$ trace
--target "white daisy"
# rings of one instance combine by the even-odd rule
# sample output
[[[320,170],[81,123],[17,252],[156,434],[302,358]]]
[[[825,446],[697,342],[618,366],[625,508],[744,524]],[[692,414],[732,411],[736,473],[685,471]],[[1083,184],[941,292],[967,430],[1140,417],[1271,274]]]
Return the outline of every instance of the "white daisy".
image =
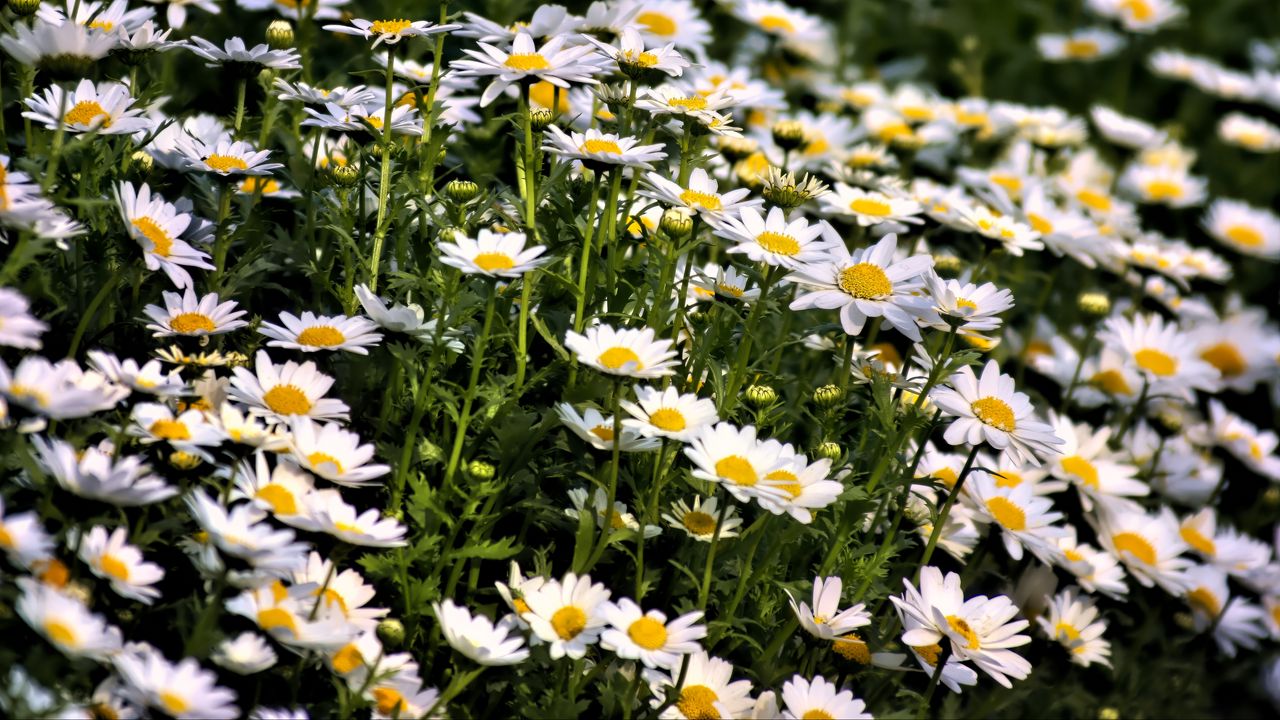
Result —
[[[101,615],[92,613],[81,602],[51,586],[26,577],[16,579],[20,593],[14,606],[16,613],[33,629],[64,654],[72,658],[85,657],[105,661],[121,649],[122,639],[119,629],[108,624]]]
[[[842,580],[838,577],[815,577],[813,582],[812,607],[804,602],[799,602],[787,591],[789,603],[801,625],[811,636],[823,640],[829,640],[870,624],[871,618],[864,605],[860,603],[843,610],[838,609],[841,602]]]
[[[649,170],[653,169],[652,162],[665,159],[667,155],[662,144],[640,145],[640,139],[602,132],[592,127],[583,132],[566,133],[554,124],[546,129],[544,150],[563,158],[580,161],[587,167],[598,171],[620,166]]]
[[[360,36],[366,39],[373,38],[372,48],[382,43],[393,45],[406,38],[421,37],[450,32],[462,26],[454,24],[436,24],[422,20],[392,19],[382,19],[373,21],[357,18],[350,20],[350,25],[334,24],[325,25],[323,29],[342,34]]]
[[[785,707],[782,717],[788,720],[799,720],[809,718],[840,718],[844,720],[873,720],[873,716],[867,712],[865,702],[855,698],[850,690],[839,690],[835,684],[827,681],[821,676],[815,676],[811,681],[798,674],[783,685],[782,696]]]
[[[1035,419],[1034,410],[1027,395],[1015,390],[1013,377],[1002,373],[996,360],[989,360],[979,380],[970,367],[963,367],[951,377],[952,387],[937,387],[932,392],[931,399],[948,416],[957,418],[947,429],[943,439],[953,445],[976,445],[984,441],[999,450],[1006,450],[1016,461],[1039,465],[1039,456],[1056,452],[1056,446],[1063,443],[1054,433],[1052,427]]]
[[[673,385],[661,390],[647,385],[636,388],[637,402],[621,401],[621,407],[632,417],[623,420],[623,426],[634,430],[646,437],[656,437],[688,442],[705,426],[715,424],[718,420],[714,402],[708,399],[701,399],[692,394],[681,394]]]
[[[569,403],[558,403],[555,408],[558,417],[563,424],[593,447],[600,450],[612,450],[615,438],[615,418],[605,416],[596,409],[588,407],[581,414]],[[621,435],[621,452],[640,452],[656,450],[661,444],[659,440],[644,435],[634,427],[625,426],[625,419]]]
[[[841,242],[839,236],[829,224],[822,221],[813,223],[799,215],[789,220],[781,208],[773,207],[765,217],[755,207],[743,207],[737,216],[727,215],[714,224],[715,234],[736,243],[727,252],[746,254],[750,260],[795,270],[804,264],[822,262],[829,248]]]
[[[654,378],[675,374],[676,354],[671,348],[673,341],[656,339],[654,330],[647,327],[639,329],[623,328],[617,329],[608,325],[601,324],[590,328],[583,334],[568,330],[564,343],[565,347],[576,355],[578,361],[606,374],[642,378]]]
[[[611,593],[603,584],[593,583],[588,575],[579,576],[571,572],[561,581],[549,580],[540,587],[525,594],[524,599],[530,610],[521,616],[529,624],[535,640],[548,644],[552,659],[557,660],[566,656],[575,659],[583,657],[588,646],[596,643],[608,622],[601,612]]]
[[[145,561],[140,549],[127,543],[127,532],[125,528],[117,528],[109,534],[106,528],[95,525],[79,541],[79,556],[89,567],[93,574],[108,581],[112,589],[119,595],[149,605],[162,594],[153,586],[165,577],[165,571],[157,564]]]
[[[541,256],[546,250],[545,246],[538,245],[526,248],[526,233],[496,233],[482,228],[475,239],[456,233],[452,242],[437,243],[441,252],[440,261],[467,274],[477,274],[493,277],[516,278],[552,260]]]
[[[1111,643],[1102,637],[1107,628],[1107,622],[1099,617],[1098,609],[1091,600],[1081,597],[1070,588],[1048,599],[1047,612],[1035,619],[1045,634],[1062,645],[1070,654],[1072,664],[1087,666],[1096,663],[1110,667]]]
[[[780,456],[780,447],[769,447],[757,440],[756,428],[750,425],[739,428],[728,422],[720,422],[713,426],[704,426],[684,450],[684,454],[694,463],[693,477],[721,485],[740,502],[747,502],[764,495],[780,498],[786,494],[786,479],[770,479],[770,474],[785,467],[787,462]]]
[[[677,208],[682,208],[701,215],[709,221],[723,218],[746,207],[755,207],[763,202],[759,199],[748,199],[750,189],[741,188],[721,193],[717,182],[702,168],[694,168],[685,187],[657,172],[646,173],[644,187],[639,194]]]
[[[673,528],[682,530],[690,537],[701,542],[710,542],[716,535],[716,525],[720,525],[719,538],[729,538],[738,536],[737,528],[742,525],[742,518],[736,516],[736,509],[731,505],[727,506],[723,519],[719,519],[719,499],[715,497],[705,498],[695,496],[691,505],[680,498],[672,503],[671,511],[662,514],[663,520]]]
[[[280,366],[274,365],[266,352],[260,350],[255,357],[255,368],[253,372],[243,368],[232,368],[233,375],[228,392],[231,399],[249,406],[250,412],[279,423],[287,422],[294,416],[304,416],[319,420],[347,420],[349,408],[342,400],[324,397],[334,383],[334,379],[318,370],[315,363],[308,361],[300,364],[289,360]]]
[[[0,345],[33,350],[38,350],[42,347],[40,336],[48,329],[48,325],[31,314],[29,302],[23,294],[11,288],[0,287]],[[3,208],[3,190],[0,188],[0,208]]]
[[[279,347],[307,352],[343,350],[360,355],[368,355],[367,347],[378,344],[383,336],[376,332],[377,325],[362,316],[348,317],[344,315],[328,316],[317,315],[305,310],[300,317],[287,312],[280,312],[280,324],[263,322],[258,332],[272,339],[266,344],[272,347]]]
[[[193,247],[180,238],[192,224],[192,216],[182,212],[158,195],[153,195],[148,185],[143,184],[135,190],[132,184],[123,181],[116,187],[116,200],[129,233],[142,247],[147,268],[153,271],[161,268],[179,290],[192,287],[192,279],[185,266],[211,270],[215,267],[208,262],[209,255]]]
[[[522,636],[512,631],[513,627],[505,622],[493,623],[489,618],[479,614],[473,616],[466,608],[455,605],[451,600],[433,603],[433,608],[446,641],[456,650],[481,665],[492,666],[512,665],[524,661],[529,655]]]
[[[306,416],[293,416],[290,426],[292,435],[289,447],[300,466],[336,484],[351,487],[357,487],[370,484],[373,480],[390,472],[390,466],[370,462],[376,450],[372,444],[362,444],[358,434],[344,430],[338,423],[327,423],[319,425]]]
[[[525,32],[520,32],[514,37],[510,53],[485,42],[479,42],[479,50],[463,49],[470,59],[454,60],[450,65],[460,77],[493,77],[481,95],[481,106],[487,106],[512,84],[537,80],[542,80],[567,90],[572,84],[596,84],[594,76],[602,70],[587,57],[595,48],[588,44],[567,47],[569,35],[554,36],[540,48],[536,46],[532,36]]]
[[[620,658],[638,660],[647,668],[677,669],[685,655],[701,650],[699,641],[708,634],[705,625],[697,624],[704,614],[699,611],[689,612],[668,622],[666,614],[658,610],[643,611],[633,600],[625,598],[616,603],[604,602],[599,611],[609,625],[603,632],[600,639],[601,646],[616,653]]]

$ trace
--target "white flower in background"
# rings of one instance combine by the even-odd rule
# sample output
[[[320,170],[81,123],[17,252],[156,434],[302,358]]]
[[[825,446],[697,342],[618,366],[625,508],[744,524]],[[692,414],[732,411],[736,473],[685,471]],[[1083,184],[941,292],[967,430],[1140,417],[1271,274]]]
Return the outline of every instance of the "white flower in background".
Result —
[[[167,484],[163,478],[152,473],[152,468],[138,455],[116,457],[110,441],[78,451],[68,443],[58,439],[33,436],[32,442],[36,449],[36,459],[61,487],[78,496],[122,507],[147,505],[165,500],[177,494],[178,489]]]
[[[601,612],[611,593],[603,584],[593,583],[589,575],[578,576],[570,571],[562,581],[551,579],[536,589],[525,594],[524,600],[530,610],[521,616],[530,626],[535,642],[548,643],[552,659],[557,660],[566,656],[575,659],[583,657],[588,646],[596,643],[608,621]]]
[[[92,613],[81,601],[63,593],[57,589],[24,576],[16,581],[20,592],[14,607],[17,614],[35,631],[66,656],[73,658],[83,657],[105,661],[121,650],[122,636],[119,629],[108,624],[101,615]]]
[[[131,134],[149,129],[153,122],[143,115],[143,109],[132,107],[134,101],[127,87],[121,83],[105,82],[95,85],[90,79],[80,81],[73,93],[56,85],[26,100],[29,110],[21,115],[54,130],[61,126],[66,132],[77,133],[94,132],[101,135]]]
[[[577,356],[578,361],[606,374],[649,379],[675,374],[676,354],[671,348],[673,341],[666,339],[657,339],[654,330],[647,327],[638,329],[613,327],[605,324],[600,324],[587,329],[584,335],[568,330],[564,343],[565,347]]]
[[[165,571],[157,564],[145,561],[140,550],[136,547],[127,543],[127,532],[125,528],[117,528],[109,533],[105,527],[94,526],[79,541],[79,556],[89,567],[93,574],[108,581],[112,589],[119,595],[149,605],[160,596],[160,591],[153,586],[165,577]]]
[[[526,247],[526,233],[496,233],[482,228],[475,239],[456,233],[452,242],[442,242],[437,245],[441,253],[440,261],[467,274],[478,274],[490,277],[517,278],[542,265],[550,262],[551,258],[541,257],[547,248],[541,245]]]
[[[462,26],[454,24],[439,25],[425,20],[385,19],[372,21],[364,19],[357,18],[350,20],[350,25],[333,24],[325,25],[323,29],[342,34],[359,36],[367,39],[373,39],[372,48],[382,44],[393,45],[406,38],[425,37],[436,34],[447,33]]]
[[[264,322],[258,331],[269,338],[268,346],[311,352],[324,351],[344,351],[367,356],[369,346],[377,345],[382,339],[382,335],[376,332],[377,325],[362,316],[350,317],[344,315],[328,316],[319,315],[305,310],[299,317],[285,311],[279,314],[280,324]]]
[[[701,649],[699,641],[708,634],[705,625],[697,624],[704,614],[700,611],[689,612],[668,622],[666,614],[658,610],[643,611],[633,600],[623,598],[618,603],[606,602],[600,611],[610,625],[601,635],[601,646],[616,653],[620,658],[640,660],[645,667],[671,670],[680,666],[683,657]]]
[[[300,466],[329,481],[348,487],[366,486],[392,469],[386,464],[370,463],[376,453],[372,444],[362,444],[359,434],[345,430],[337,423],[319,424],[304,416],[293,416],[290,426],[292,437],[289,444],[290,451]]]
[[[572,432],[598,450],[612,450],[615,440],[615,419],[604,415],[594,408],[585,408],[581,414],[568,403],[558,403],[555,407],[556,413],[562,424],[569,428]],[[620,450],[624,452],[643,452],[657,450],[662,443],[658,439],[644,436],[635,428],[627,426],[624,419],[620,441],[621,445]]]
[[[514,631],[514,626],[501,622],[495,624],[483,615],[472,615],[466,608],[455,605],[451,600],[433,603],[433,608],[446,641],[456,650],[477,663],[488,666],[512,665],[524,661],[529,655],[522,636]]]
[[[1118,34],[1102,28],[1081,28],[1066,34],[1042,34],[1035,37],[1036,45],[1041,57],[1052,62],[1092,62],[1112,56],[1124,45],[1124,38]]]
[[[1102,637],[1109,623],[1099,617],[1099,611],[1092,601],[1080,595],[1070,588],[1047,599],[1047,612],[1035,619],[1046,635],[1059,643],[1069,652],[1071,663],[1087,667],[1095,662],[1110,667],[1111,643]]]
[[[998,450],[1006,451],[1016,461],[1039,465],[1040,456],[1050,456],[1063,441],[1055,435],[1052,427],[1035,419],[1034,410],[1027,395],[1015,390],[1013,377],[1002,373],[996,360],[988,360],[980,378],[966,365],[951,377],[952,388],[939,387],[932,390],[931,399],[946,415],[957,418],[947,429],[943,438],[952,445],[975,445],[985,442]]]
[[[530,34],[520,31],[514,38],[509,52],[485,42],[479,42],[479,50],[463,49],[470,58],[450,62],[454,72],[463,77],[492,77],[490,82],[481,95],[481,106],[487,106],[512,84],[537,80],[545,81],[566,90],[573,84],[596,84],[594,76],[602,70],[587,57],[595,49],[590,43],[566,47],[570,36],[562,35],[553,37],[539,48]]]
[[[196,36],[191,38],[187,47],[191,52],[208,61],[207,67],[230,66],[245,66],[275,70],[289,70],[300,69],[300,56],[296,50],[272,50],[264,43],[248,48],[241,37],[232,37],[226,40],[221,48],[204,38]]]
[[[256,632],[244,632],[233,639],[229,638],[222,641],[215,649],[210,658],[211,661],[223,668],[240,675],[250,675],[264,671],[274,666],[277,661],[277,655],[264,637]]]
[[[798,674],[783,685],[782,697],[785,708],[782,717],[792,720],[800,720],[806,718],[840,718],[844,720],[873,720],[873,716],[867,712],[865,702],[854,697],[850,690],[838,690],[836,684],[827,681],[821,676],[815,676],[811,681]]]
[[[30,304],[26,297],[16,290],[0,286],[0,345],[38,351],[42,346],[40,336],[48,330],[48,325],[30,313]]]
[[[864,605],[860,603],[840,611],[841,595],[843,584],[839,577],[816,577],[813,582],[812,606],[803,602],[798,603],[788,590],[787,594],[790,605],[801,625],[810,635],[822,640],[829,640],[870,624],[871,618]]]
[[[240,716],[240,710],[236,704],[236,692],[216,684],[216,674],[201,667],[194,658],[184,658],[176,664],[169,661],[157,650],[147,645],[133,646],[115,658],[114,664],[130,695],[141,704],[155,709],[177,720],[229,720]]]

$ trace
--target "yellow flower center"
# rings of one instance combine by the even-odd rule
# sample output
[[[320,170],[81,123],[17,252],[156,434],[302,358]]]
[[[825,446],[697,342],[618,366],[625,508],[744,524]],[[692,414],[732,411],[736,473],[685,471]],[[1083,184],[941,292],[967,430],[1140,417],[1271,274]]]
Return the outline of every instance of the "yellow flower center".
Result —
[[[380,714],[387,716],[393,716],[403,712],[408,708],[408,703],[402,694],[394,688],[386,687],[380,687],[372,690],[376,708]]]
[[[550,621],[553,628],[559,637],[564,640],[573,640],[586,628],[587,616],[579,607],[569,605],[561,608],[554,613]]]
[[[1193,607],[1200,610],[1211,617],[1216,617],[1221,610],[1220,603],[1217,597],[1212,591],[1207,588],[1202,586],[1192,590],[1187,593],[1187,600]]]
[[[280,191],[281,187],[274,179],[254,176],[246,179],[240,184],[240,191],[244,193],[251,193],[260,192],[265,195],[269,195]]]
[[[497,252],[484,252],[476,255],[472,260],[474,264],[486,272],[505,271],[514,268],[514,260],[509,256],[503,253]]]
[[[242,171],[247,169],[248,165],[246,161],[240,157],[218,154],[214,154],[205,158],[205,163],[213,170],[222,173],[227,173],[236,170]]]
[[[107,20],[95,20],[87,24],[88,29],[97,29],[105,32],[109,32],[113,30],[115,26],[114,23]]]
[[[1157,555],[1154,547],[1146,538],[1135,532],[1121,532],[1112,536],[1112,543],[1118,553],[1128,552],[1141,562],[1148,565],[1154,565],[1157,560]]]
[[[865,665],[870,664],[871,656],[867,644],[854,634],[834,638],[832,648],[835,652],[846,659]]]
[[[1001,470],[994,474],[995,483],[997,487],[1008,488],[1018,487],[1023,481],[1023,477],[1017,472],[1006,470]]]
[[[707,513],[696,511],[686,512],[681,521],[684,527],[691,533],[695,535],[710,535],[714,532],[716,523],[716,518]]]
[[[531,610],[527,603],[523,598],[517,597],[512,597],[512,605],[518,615],[522,615],[531,611]]]
[[[278,515],[292,515],[297,514],[298,510],[296,499],[291,491],[278,484],[270,484],[262,487],[255,493],[254,497],[263,501],[270,505],[274,513]]]
[[[32,571],[41,582],[52,587],[61,588],[65,587],[70,579],[69,568],[62,562],[54,558],[33,562]],[[12,539],[0,525],[0,546],[12,547]]]
[[[890,203],[879,199],[867,197],[859,197],[850,202],[849,207],[852,211],[858,214],[879,217],[884,217],[888,216],[893,212]]]
[[[612,442],[614,438],[614,432],[612,426],[601,424],[590,429],[590,432],[598,437],[605,442]]]
[[[189,440],[191,437],[190,429],[182,421],[175,419],[162,419],[154,421],[148,430],[157,438],[172,441],[176,440],[178,441]]]
[[[1206,536],[1193,526],[1185,526],[1180,529],[1180,534],[1183,540],[1194,549],[1206,556],[1211,558],[1216,555],[1216,545],[1213,539]]]
[[[732,482],[737,485],[751,487],[758,483],[759,477],[751,463],[746,458],[736,455],[731,455],[719,460],[714,467],[717,475]]]
[[[316,325],[304,329],[298,335],[296,340],[299,344],[317,347],[332,347],[340,345],[346,342],[344,334],[335,327],[327,325]]]
[[[911,138],[913,134],[911,129],[906,123],[900,122],[893,122],[882,127],[876,131],[877,138],[883,142],[905,141]]]
[[[1120,6],[1123,11],[1133,20],[1139,22],[1145,22],[1151,20],[1155,14],[1155,10],[1147,0],[1123,0]]]
[[[349,643],[332,656],[331,663],[334,671],[341,675],[346,675],[362,665],[364,660],[362,655],[354,643]]]
[[[111,126],[110,116],[102,106],[95,101],[78,101],[64,116],[64,122],[69,125],[91,126],[98,117],[105,117],[100,126],[107,128]]]
[[[704,685],[694,685],[683,688],[676,706],[687,720],[720,720],[721,716],[715,705],[719,699],[717,694],[709,687]]]
[[[973,311],[978,310],[978,305],[973,301],[963,298],[957,298],[955,303],[957,308],[964,308]]]
[[[801,720],[834,720],[834,716],[824,710],[818,708],[814,708],[807,711],[801,716]]]
[[[307,457],[308,462],[312,468],[319,469],[321,465],[329,464],[333,466],[337,474],[342,475],[345,471],[343,466],[335,457],[323,452],[318,451],[310,454]]]
[[[1254,228],[1249,226],[1237,224],[1231,226],[1225,230],[1225,236],[1230,240],[1238,245],[1253,248],[1260,247],[1264,242],[1264,238],[1261,232]]]
[[[40,407],[47,407],[49,404],[49,398],[47,394],[37,388],[17,383],[12,383],[8,390],[8,395],[16,400],[26,400],[34,403]]]
[[[370,32],[380,34],[397,35],[412,26],[411,20],[403,19],[394,19],[392,20],[381,20],[373,22],[369,28]]]
[[[277,414],[282,415],[304,415],[310,412],[313,406],[303,391],[292,384],[275,385],[263,395],[263,400],[267,407]]]
[[[949,467],[943,467],[933,472],[931,477],[940,480],[946,487],[950,488],[954,487],[958,480],[958,475],[956,471]]]
[[[980,642],[976,633],[964,618],[954,615],[947,615],[946,619],[950,628],[955,632],[961,635],[965,639],[967,648],[971,650],[976,650],[980,648]]]
[[[722,204],[719,195],[712,193],[707,193],[689,189],[682,192],[679,198],[682,203],[692,208],[702,208],[712,212],[722,210]]]
[[[1026,515],[1024,510],[1015,503],[1002,496],[994,496],[987,500],[986,507],[997,523],[1006,529],[1012,531],[1022,531],[1026,529]]]
[[[649,423],[662,430],[669,432],[678,432],[684,430],[687,426],[687,422],[683,414],[678,410],[670,408],[660,408],[649,415]]]
[[[176,716],[186,713],[191,709],[190,703],[183,697],[172,691],[165,691],[159,692],[159,700],[164,709],[169,715]]]
[[[766,15],[758,19],[758,24],[760,28],[768,32],[779,33],[790,33],[796,31],[793,23],[788,19],[784,17],[776,15]]]
[[[616,155],[620,155],[623,151],[617,142],[611,140],[599,139],[589,139],[584,142],[580,148],[583,152],[592,153],[606,153]]]
[[[132,225],[153,245],[151,252],[161,257],[168,257],[172,250],[173,240],[151,217],[141,217],[131,220]]]
[[[635,350],[626,347],[616,346],[606,350],[599,355],[597,361],[603,366],[611,370],[617,370],[623,367],[629,363],[634,363],[635,370],[643,370],[644,366]]]
[[[104,554],[99,558],[98,563],[99,568],[107,575],[121,582],[127,582],[130,574],[128,565],[117,557],[110,554]]]
[[[1104,192],[1088,188],[1084,188],[1076,193],[1076,199],[1086,206],[1096,211],[1105,212],[1109,211],[1112,206],[1112,201],[1109,195]]]
[[[893,293],[893,285],[882,268],[872,263],[862,262],[842,270],[839,275],[838,284],[841,290],[857,299],[876,299],[888,296]]]
[[[1090,384],[1098,388],[1111,395],[1130,395],[1133,391],[1125,379],[1122,373],[1117,370],[1112,369],[1098,372],[1090,378]]]
[[[911,646],[914,651],[931,667],[936,667],[943,649],[939,644],[935,643],[927,646]]]
[[[669,106],[680,108],[686,111],[698,111],[706,109],[708,104],[704,96],[698,95],[684,97],[672,97],[667,100]]]
[[[291,635],[296,637],[298,633],[297,623],[291,612],[281,608],[268,608],[257,612],[257,624],[263,629],[269,631],[281,629],[287,630]]]
[[[524,53],[522,54],[512,54],[505,60],[504,65],[509,68],[520,71],[525,72],[544,70],[548,69],[550,65],[547,59],[539,53]]]
[[[1075,627],[1067,623],[1060,622],[1055,626],[1054,631],[1055,638],[1060,642],[1067,645],[1074,645],[1080,640],[1080,633]]]
[[[1078,455],[1074,455],[1062,459],[1061,464],[1064,471],[1078,478],[1081,483],[1095,490],[1100,489],[1099,474],[1097,468],[1092,462]]]
[[[1223,341],[1204,350],[1199,354],[1201,358],[1216,368],[1225,377],[1229,378],[1236,377],[1244,373],[1248,368],[1247,362],[1235,344],[1229,341]]]
[[[1080,39],[1069,39],[1064,44],[1063,49],[1066,56],[1071,58],[1082,59],[1092,58],[1098,55],[1100,51],[1100,47],[1096,41]]]
[[[971,409],[977,418],[982,422],[1005,432],[1013,432],[1016,428],[1016,420],[1012,408],[1003,400],[996,397],[989,396],[978,399],[971,404]]]
[[[1054,229],[1052,223],[1042,216],[1035,213],[1027,213],[1027,220],[1034,230],[1044,235],[1052,234]]]
[[[1160,350],[1152,348],[1144,348],[1134,353],[1134,359],[1139,367],[1155,375],[1163,377],[1171,376],[1177,373],[1178,367],[1178,362],[1176,358]]]
[[[558,106],[556,102],[557,87],[544,80],[535,83],[530,86],[530,101],[532,105],[547,109],[553,109],[553,104],[560,114],[568,113],[571,109],[568,98],[568,93],[561,89]]]
[[[194,334],[200,332],[209,333],[215,331],[217,327],[213,320],[204,314],[193,312],[176,314],[169,322],[170,329],[179,334]]]
[[[1085,555],[1074,549],[1067,549],[1063,551],[1066,558],[1072,562],[1080,562],[1085,561]]]
[[[800,252],[801,246],[795,238],[787,234],[765,231],[756,237],[756,243],[766,251],[777,255],[794,256]]]
[[[1181,197],[1184,191],[1182,186],[1175,182],[1168,180],[1153,180],[1146,184],[1145,189],[1147,196],[1152,200],[1175,200]]]
[[[78,637],[73,628],[69,625],[58,620],[51,619],[44,622],[43,627],[46,636],[56,644],[69,647],[77,647],[79,643]]]
[[[659,64],[659,59],[654,53],[648,52],[642,52],[638,54],[628,51],[623,54],[622,60],[642,67],[651,68]]]
[[[628,637],[637,645],[647,650],[656,650],[662,648],[666,643],[668,634],[664,624],[648,616],[644,616],[631,623],[627,630]]]

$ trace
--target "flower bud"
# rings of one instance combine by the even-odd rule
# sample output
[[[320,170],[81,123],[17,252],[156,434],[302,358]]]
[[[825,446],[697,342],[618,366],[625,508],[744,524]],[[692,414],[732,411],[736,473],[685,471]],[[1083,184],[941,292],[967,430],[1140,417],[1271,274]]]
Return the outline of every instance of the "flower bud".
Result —
[[[819,457],[834,461],[839,460],[843,453],[842,447],[837,442],[824,442],[816,448],[815,454]]]
[[[784,150],[789,151],[798,149],[807,144],[805,136],[805,129],[803,124],[796,120],[782,120],[774,124],[771,129],[772,136],[775,143]]]
[[[1184,419],[1181,413],[1175,409],[1170,407],[1162,407],[1155,415],[1155,419],[1163,429],[1164,429],[1171,435],[1176,435],[1184,428]]]
[[[198,455],[184,451],[175,451],[168,456],[168,463],[179,470],[192,470],[199,466],[203,461]]]
[[[378,623],[376,630],[377,636],[387,650],[395,650],[401,647],[405,638],[405,628],[403,624],[400,620],[393,618],[386,618]]]
[[[493,478],[497,472],[495,466],[490,463],[480,460],[472,460],[467,467],[467,474],[474,479],[481,480],[488,480]]]
[[[828,384],[815,389],[813,393],[813,399],[814,403],[821,407],[826,408],[833,407],[844,399],[845,394],[843,389],[836,385]]]
[[[144,177],[150,174],[154,168],[154,160],[153,156],[143,150],[133,152],[130,158],[130,170],[135,174],[139,176]]]
[[[1274,507],[1280,504],[1280,487],[1274,486],[1270,486],[1262,495],[1263,502],[1270,507]]]
[[[777,393],[772,386],[754,384],[747,387],[745,391],[745,398],[748,403],[757,408],[762,408],[770,405],[777,401],[778,398]]]
[[[469,180],[455,179],[448,182],[444,189],[446,196],[452,201],[457,204],[464,204],[476,198],[480,193],[480,187],[476,183]]]
[[[1080,311],[1091,319],[1102,319],[1109,315],[1111,308],[1111,303],[1109,297],[1105,294],[1101,292],[1085,292],[1079,296],[1077,304]]]
[[[554,113],[549,109],[539,108],[531,111],[530,116],[530,121],[534,131],[541,131],[546,129],[554,120]]]
[[[353,165],[336,165],[331,168],[329,172],[330,177],[334,184],[343,187],[354,187],[359,181],[359,170]]]
[[[960,274],[963,268],[963,264],[960,258],[954,255],[948,254],[938,254],[933,256],[934,266],[935,272],[940,276],[947,279],[957,278]]]
[[[693,231],[693,220],[691,216],[684,211],[673,209],[668,209],[663,214],[660,223],[660,227],[664,233],[673,238],[683,238]]]
[[[755,139],[744,137],[732,137],[726,136],[719,138],[718,145],[721,154],[731,162],[736,162],[750,156],[759,149],[759,143]]]
[[[1104,707],[1099,709],[1098,714],[1098,720],[1120,720],[1121,716],[1118,709],[1111,707]]]
[[[292,48],[294,43],[294,31],[292,25],[287,20],[281,19],[276,19],[269,24],[266,30],[265,35],[266,40],[269,47],[274,50],[282,50]]]
[[[41,0],[9,0],[8,5],[18,17],[24,17],[34,14],[39,8]]]

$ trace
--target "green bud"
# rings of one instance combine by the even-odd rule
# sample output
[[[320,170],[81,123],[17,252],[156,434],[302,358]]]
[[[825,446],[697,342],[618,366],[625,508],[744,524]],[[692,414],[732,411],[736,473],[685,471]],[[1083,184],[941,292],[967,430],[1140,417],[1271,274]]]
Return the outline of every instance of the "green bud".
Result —
[[[693,226],[693,220],[691,216],[683,211],[675,209],[668,209],[663,214],[660,223],[660,229],[670,237],[678,239],[687,236],[692,232]]]
[[[726,136],[718,139],[718,147],[721,154],[732,163],[743,160],[759,150],[759,143],[755,139],[744,137],[734,137]]]
[[[405,628],[403,624],[400,620],[393,618],[386,618],[378,623],[376,627],[376,632],[377,636],[387,650],[395,650],[400,648],[403,644],[405,637]]]
[[[342,187],[354,187],[359,181],[359,170],[353,165],[338,165],[332,167],[329,172],[330,177],[335,185]]]
[[[778,398],[777,393],[772,386],[754,384],[747,387],[745,391],[745,398],[749,404],[758,408],[762,408],[770,405],[777,401]]]
[[[804,125],[796,120],[782,120],[774,124],[771,129],[772,136],[776,144],[785,151],[797,150],[807,144]]]
[[[1280,504],[1280,487],[1270,486],[1263,494],[1262,498],[1264,503],[1269,506],[1274,507]]]
[[[24,17],[34,14],[39,8],[41,0],[9,0],[8,5],[18,17]]]
[[[455,179],[448,182],[444,189],[446,196],[452,201],[457,204],[464,204],[476,198],[480,193],[480,187],[476,183],[469,180]]]
[[[826,408],[832,407],[841,402],[844,398],[845,393],[843,389],[836,385],[829,384],[817,388],[813,393],[813,400],[818,406]]]
[[[934,267],[935,272],[940,276],[947,279],[957,278],[960,274],[963,268],[963,264],[960,258],[954,255],[948,254],[933,255]]]
[[[815,452],[819,457],[834,461],[838,460],[843,454],[843,449],[838,443],[832,442],[824,442],[816,448]]]
[[[70,53],[63,53],[42,58],[39,63],[39,69],[56,80],[75,80],[85,77],[89,72],[95,61],[87,56]]]
[[[152,155],[142,150],[133,152],[130,158],[130,170],[139,176],[145,177],[151,173],[154,168],[154,159]]]
[[[294,43],[294,31],[292,25],[287,20],[281,19],[276,19],[269,24],[265,33],[265,37],[268,45],[271,49],[278,50],[282,50],[292,48]]]
[[[495,466],[490,463],[480,460],[473,460],[468,464],[467,471],[468,475],[473,478],[479,480],[488,480],[493,478],[497,472]]]
[[[530,114],[530,121],[534,131],[543,131],[554,121],[554,114],[550,109],[540,108],[532,110]]]
[[[1155,414],[1155,418],[1159,425],[1172,435],[1176,435],[1183,429],[1184,423],[1183,415],[1174,409],[1167,407],[1163,407]]]
[[[1091,319],[1101,319],[1106,317],[1110,314],[1111,306],[1111,302],[1109,298],[1105,293],[1099,292],[1083,292],[1079,297],[1077,303],[1079,310]]]

